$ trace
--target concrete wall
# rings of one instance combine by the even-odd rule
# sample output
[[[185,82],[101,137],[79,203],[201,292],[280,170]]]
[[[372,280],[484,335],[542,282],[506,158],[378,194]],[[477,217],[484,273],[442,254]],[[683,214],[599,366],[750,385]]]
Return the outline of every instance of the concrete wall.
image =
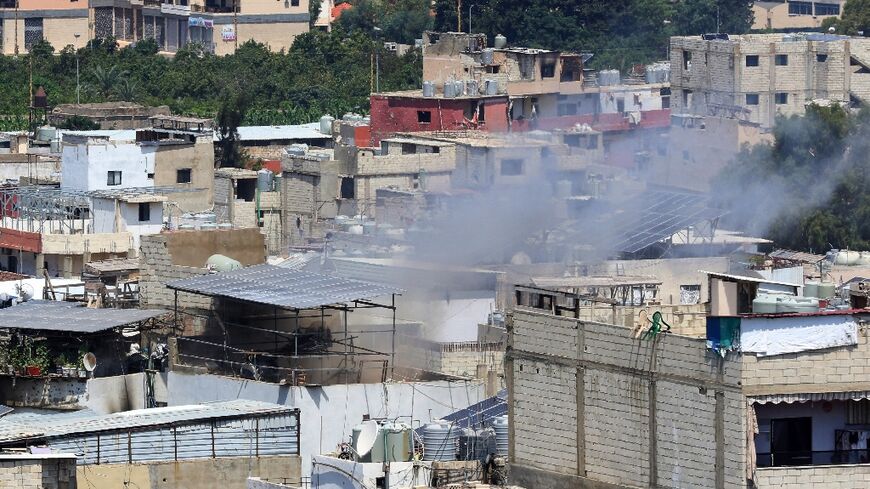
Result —
[[[512,482],[529,487],[594,487],[660,487],[664,488],[693,487],[743,488],[745,457],[745,405],[739,388],[741,362],[717,357],[707,350],[704,340],[671,335],[660,336],[655,342],[631,338],[630,328],[580,321],[523,308],[515,310],[509,321],[509,356],[506,367],[510,387],[511,451]]]
[[[757,489],[793,489],[810,487],[848,489],[862,489],[870,486],[870,465],[837,465],[832,466],[778,467],[757,469],[756,484]]]
[[[291,47],[295,37],[308,31],[309,27],[307,6],[303,13],[295,14],[299,20],[287,22],[279,21],[269,22],[269,16],[254,15],[266,22],[248,22],[245,16],[239,16],[237,36],[239,46],[250,40],[265,44],[273,51],[287,50]],[[232,14],[226,14],[227,23],[217,24],[213,30],[213,40],[216,55],[224,55],[234,53],[236,41],[224,41],[222,37],[222,27],[227,26],[232,26]],[[289,2],[275,2],[274,5],[279,7],[289,5]],[[300,1],[300,7],[307,5],[309,1]],[[245,2],[240,2],[240,9],[245,10]]]
[[[858,345],[764,357],[757,357],[751,354],[743,354],[743,384],[746,395],[765,394],[859,391],[870,389],[870,383],[866,380],[870,372],[870,331],[864,324],[858,327]]]
[[[690,305],[625,306],[610,307],[606,305],[592,306],[585,306],[580,308],[580,319],[584,320],[608,323],[632,328],[639,324],[641,316],[641,311],[646,311],[647,317],[651,317],[654,312],[661,312],[664,321],[670,325],[672,333],[685,336],[706,338],[706,326],[707,308],[705,303]]]
[[[146,374],[141,372],[132,374],[88,379],[87,384],[87,407],[98,414],[110,414],[125,411],[145,408],[145,380]],[[167,373],[159,373],[154,376],[154,392],[155,400],[165,402],[167,394]]]
[[[213,459],[189,460],[175,462],[171,461],[155,463],[82,465],[78,467],[78,489],[96,489],[120,487],[137,487],[141,489],[213,489],[218,487],[228,489],[246,489],[248,476],[254,476],[270,480],[285,480],[299,482],[301,471],[301,458],[297,456],[271,456],[255,457],[229,457]]]
[[[221,400],[246,399],[265,401],[299,408],[301,412],[301,452],[303,460],[303,475],[309,474],[311,455],[332,451],[342,442],[349,441],[353,426],[361,422],[363,414],[374,418],[398,418],[407,422],[413,417],[414,426],[441,417],[484,399],[484,385],[480,382],[469,381],[453,382],[363,384],[336,385],[321,387],[295,387],[210,375],[188,375],[170,372],[168,383],[168,398],[170,406]]]
[[[118,189],[128,187],[148,187],[156,185],[154,181],[146,177],[155,171],[155,152],[153,147],[144,147],[133,142],[117,141],[89,138],[87,143],[64,142],[62,152],[62,189],[89,191],[97,190]],[[107,185],[107,171],[121,171],[121,185]]]
[[[0,155],[0,181],[13,180],[17,180],[22,177],[29,177],[45,179],[49,177],[60,170],[60,161],[56,159],[47,159],[34,157],[32,163],[27,163],[27,155],[19,155]]]
[[[185,212],[196,212],[210,209],[213,205],[214,195],[214,147],[210,132],[207,136],[197,137],[195,144],[176,145],[172,144],[158,146],[153,170],[154,174],[153,185],[158,186],[167,186],[181,188],[189,191],[170,194],[169,199],[177,204]],[[177,183],[177,170],[191,168],[191,183]],[[203,189],[196,191],[191,191],[195,189]]]
[[[70,409],[75,410],[85,408],[87,401],[86,379],[58,378],[34,378],[20,377],[14,378],[5,376],[0,379],[0,403],[13,407],[29,408]]]
[[[770,29],[793,29],[806,28],[813,29],[821,27],[823,21],[830,17],[837,17],[839,16],[821,15],[800,15],[790,14],[788,2],[753,2],[752,10],[754,18],[752,28],[757,30]],[[812,3],[839,4],[841,13],[846,0],[825,0],[822,2],[814,2]]]
[[[51,455],[35,455],[23,454],[21,455],[0,455],[0,487],[12,489],[77,489],[76,464],[76,458],[74,454]]]
[[[20,2],[19,17],[17,23],[15,18],[14,9],[7,9],[0,18],[2,24],[2,55],[13,55],[16,51],[16,30],[17,32],[17,45],[19,54],[27,53],[24,36],[25,22],[25,17],[35,17],[43,19],[43,39],[47,41],[54,47],[56,52],[71,44],[80,49],[86,46],[89,31],[88,22],[87,5],[79,5],[80,2],[65,1],[61,2],[42,1],[28,2],[39,6],[25,7],[25,1]],[[75,39],[75,34],[80,34],[79,38]]]

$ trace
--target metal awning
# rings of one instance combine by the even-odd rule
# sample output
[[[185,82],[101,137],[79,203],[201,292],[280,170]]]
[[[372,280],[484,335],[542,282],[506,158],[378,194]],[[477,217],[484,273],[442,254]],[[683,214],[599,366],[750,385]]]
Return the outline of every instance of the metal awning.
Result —
[[[52,301],[33,300],[0,310],[0,329],[22,329],[42,331],[88,333],[94,333],[125,326],[166,314],[167,310],[145,309],[132,309],[88,308],[79,303]]]
[[[214,297],[222,297],[248,302],[294,309],[304,309],[332,305],[357,300],[368,300],[387,295],[403,293],[403,289],[388,285],[290,269],[266,264],[262,264],[232,271],[200,276],[166,283],[170,289]]]
[[[774,404],[785,403],[790,404],[817,401],[841,401],[870,399],[870,391],[849,391],[847,392],[798,393],[760,395],[748,396],[748,401],[757,404]]]

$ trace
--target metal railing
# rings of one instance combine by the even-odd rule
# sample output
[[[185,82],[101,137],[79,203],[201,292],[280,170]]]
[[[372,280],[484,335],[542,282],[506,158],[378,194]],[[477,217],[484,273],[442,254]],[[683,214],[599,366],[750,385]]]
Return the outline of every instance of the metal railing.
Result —
[[[859,464],[866,464],[870,463],[870,450],[866,449],[854,450],[816,451],[804,451],[784,452],[762,453],[757,454],[757,467],[767,467],[830,465]]]

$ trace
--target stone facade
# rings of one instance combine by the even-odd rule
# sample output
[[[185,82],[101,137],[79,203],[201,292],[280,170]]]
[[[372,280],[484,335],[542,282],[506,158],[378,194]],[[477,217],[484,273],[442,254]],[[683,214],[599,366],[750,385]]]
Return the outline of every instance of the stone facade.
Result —
[[[72,454],[48,455],[33,455],[29,454],[15,455],[0,454],[0,487],[4,488],[29,489],[73,489],[77,488],[76,475],[76,456]]]
[[[510,455],[512,482],[527,487],[603,487],[611,488],[648,487],[673,488],[684,487],[745,488],[745,403],[740,391],[741,367],[739,360],[718,358],[707,351],[704,340],[672,335],[659,336],[655,341],[633,339],[629,328],[566,318],[527,308],[517,308],[508,319],[508,356],[506,367],[510,395],[509,404],[511,438]]]

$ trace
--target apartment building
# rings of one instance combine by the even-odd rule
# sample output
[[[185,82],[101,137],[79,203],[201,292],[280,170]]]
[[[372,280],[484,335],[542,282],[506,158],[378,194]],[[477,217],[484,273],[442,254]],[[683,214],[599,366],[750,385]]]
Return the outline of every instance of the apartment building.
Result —
[[[58,50],[68,45],[80,48],[85,46],[89,38],[89,14],[87,2],[76,0],[3,0],[0,4],[0,53],[10,55],[27,53],[34,44],[41,41],[47,41]]]
[[[757,1],[753,2],[752,10],[754,17],[752,28],[757,30],[768,29],[784,30],[795,29],[813,29],[821,27],[823,21],[828,18],[836,18],[840,16],[847,0],[827,0],[822,2],[789,0],[770,0],[766,1]]]
[[[759,124],[763,128],[771,128],[777,115],[803,114],[807,103],[819,99],[844,103],[870,100],[868,39],[813,33],[800,34],[707,35],[671,38],[671,109],[673,113],[732,117]]]

